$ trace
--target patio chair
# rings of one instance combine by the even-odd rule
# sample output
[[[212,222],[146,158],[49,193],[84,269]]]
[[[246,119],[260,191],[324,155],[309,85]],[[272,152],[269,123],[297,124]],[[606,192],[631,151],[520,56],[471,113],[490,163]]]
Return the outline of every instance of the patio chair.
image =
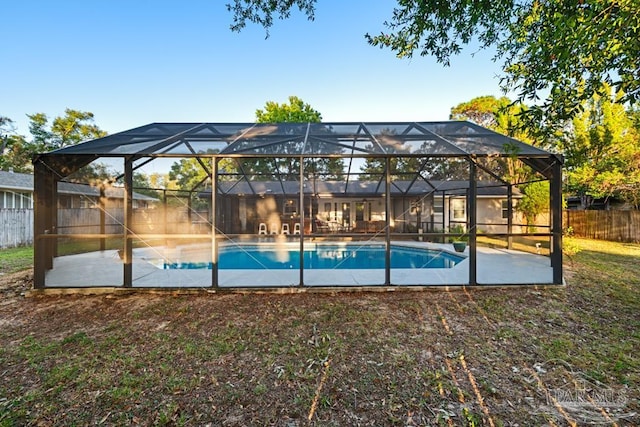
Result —
[[[329,231],[330,227],[329,228],[329,223],[316,219],[315,222],[316,226],[316,230],[319,232],[325,232]]]
[[[301,230],[300,223],[295,223],[294,226],[293,234],[295,235],[299,235],[301,234]]]
[[[339,222],[335,221],[330,221],[328,224],[328,229],[332,232],[337,232],[342,231],[345,229],[344,228]]]
[[[281,230],[281,234],[285,235],[283,234],[289,235],[290,233],[289,224],[287,223],[283,223],[282,226]]]
[[[262,234],[266,235],[268,234],[267,229],[267,227],[266,223],[260,223],[259,226],[259,233],[257,234],[262,235]]]
[[[279,228],[277,223],[272,223],[271,225],[270,234],[275,235],[279,234]]]

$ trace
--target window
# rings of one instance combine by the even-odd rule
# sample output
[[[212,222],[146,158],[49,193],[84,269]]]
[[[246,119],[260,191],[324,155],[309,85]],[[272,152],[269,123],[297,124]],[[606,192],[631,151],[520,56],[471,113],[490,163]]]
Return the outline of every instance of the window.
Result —
[[[508,200],[504,200],[500,203],[502,203],[502,217],[503,219],[507,219],[509,217],[508,212]]]
[[[342,222],[343,226],[348,227],[350,226],[351,217],[350,214],[350,203],[342,203]]]
[[[452,219],[455,220],[466,220],[465,205],[465,199],[452,199],[450,204]]]
[[[443,199],[442,197],[435,197],[433,203],[433,213],[436,214],[443,214],[444,210],[444,206]]]
[[[285,216],[294,216],[297,214],[298,210],[298,205],[296,200],[289,199],[285,201],[284,208],[284,212],[283,212]]]
[[[25,209],[29,209],[33,208],[33,201],[30,193],[20,193],[21,206],[20,207]]]
[[[356,221],[364,221],[365,206],[365,202],[356,202],[355,205],[356,213],[355,211]]]
[[[11,209],[15,208],[14,201],[14,193],[12,192],[4,192],[4,208]]]

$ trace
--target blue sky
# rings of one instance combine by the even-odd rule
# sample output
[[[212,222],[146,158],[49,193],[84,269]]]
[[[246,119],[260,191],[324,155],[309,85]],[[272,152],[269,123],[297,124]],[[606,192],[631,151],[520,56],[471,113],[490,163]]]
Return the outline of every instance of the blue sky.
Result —
[[[239,34],[229,31],[232,17],[225,7],[226,0],[165,1],[161,0],[67,0],[56,2],[45,0],[5,1],[0,27],[1,53],[0,79],[3,89],[0,98],[0,114],[15,120],[20,134],[28,134],[26,114],[42,112],[52,118],[71,108],[94,112],[96,123],[110,134],[152,122],[237,122],[254,121],[256,109],[263,107],[266,101],[286,102],[289,95],[297,95],[321,113],[324,121],[388,121],[447,120],[451,107],[477,96],[501,94],[498,84],[499,64],[491,61],[492,53],[468,48],[447,69],[426,56],[400,61],[389,51],[369,46],[364,39],[365,32],[376,34],[383,29],[382,23],[391,16],[395,0],[319,0],[314,23],[295,12],[289,20],[277,21],[266,40],[264,28],[250,25]]]

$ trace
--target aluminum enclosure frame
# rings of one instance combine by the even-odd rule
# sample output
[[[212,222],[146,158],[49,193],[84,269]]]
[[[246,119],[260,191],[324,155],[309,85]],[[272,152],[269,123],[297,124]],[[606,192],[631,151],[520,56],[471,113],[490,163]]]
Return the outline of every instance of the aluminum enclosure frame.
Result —
[[[416,179],[404,191],[392,181],[391,161],[397,157],[423,159],[461,159],[467,162],[469,170],[467,197],[468,208],[467,227],[469,231],[469,285],[477,285],[477,224],[478,170],[506,184],[509,192],[509,219],[512,213],[512,183],[508,182],[481,164],[480,159],[516,157],[550,182],[550,232],[538,234],[551,238],[550,260],[553,271],[553,284],[562,285],[562,157],[465,121],[446,122],[302,123],[259,124],[253,123],[155,123],[47,153],[34,156],[35,223],[34,288],[45,288],[46,272],[53,268],[53,261],[56,256],[56,239],[68,237],[57,232],[57,184],[79,169],[100,158],[116,158],[124,161],[124,232],[120,236],[123,240],[123,287],[132,287],[132,242],[131,227],[133,207],[133,177],[136,169],[157,158],[196,158],[207,172],[214,188],[210,196],[211,211],[215,213],[221,194],[219,163],[221,159],[248,159],[271,158],[294,159],[299,162],[299,201],[301,212],[305,212],[305,195],[309,190],[304,188],[306,159],[345,159],[349,161],[342,193],[349,193],[353,159],[378,159],[385,165],[378,184],[378,190],[383,189],[386,202],[384,242],[386,250],[385,285],[390,287],[391,205],[392,190],[409,192]],[[219,237],[216,232],[215,214],[210,234],[192,235],[188,237],[211,241],[213,265],[211,276],[211,287],[218,288],[217,248]],[[107,239],[115,235],[102,233],[73,235],[81,239]],[[301,214],[300,253],[308,235],[304,233],[305,217]],[[254,192],[251,177],[246,175],[240,179]],[[300,286],[304,286],[304,266],[300,262]],[[512,239],[511,223],[506,238]],[[283,187],[287,177],[278,177]]]

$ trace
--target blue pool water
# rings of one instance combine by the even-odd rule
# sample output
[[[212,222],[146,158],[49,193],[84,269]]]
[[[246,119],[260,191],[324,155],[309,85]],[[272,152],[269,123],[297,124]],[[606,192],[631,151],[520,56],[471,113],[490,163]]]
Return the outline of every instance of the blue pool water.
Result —
[[[384,245],[343,246],[333,245],[318,245],[315,250],[304,250],[304,269],[385,269],[385,250]],[[299,249],[293,247],[277,249],[273,247],[249,246],[220,248],[218,269],[299,269],[300,263]],[[391,253],[391,268],[450,268],[462,261],[464,257],[437,250],[392,246]],[[163,269],[195,269],[212,268],[212,263],[177,262],[173,263],[164,262]]]

